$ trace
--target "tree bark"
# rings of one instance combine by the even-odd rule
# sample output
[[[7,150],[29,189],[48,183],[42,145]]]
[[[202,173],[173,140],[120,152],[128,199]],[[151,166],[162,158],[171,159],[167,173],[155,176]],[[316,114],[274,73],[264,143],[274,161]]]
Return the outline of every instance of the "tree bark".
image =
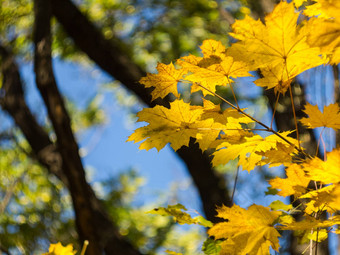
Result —
[[[65,152],[62,156],[59,148],[71,146],[68,141],[63,141],[62,145],[58,144],[58,148],[51,142],[48,135],[40,125],[36,121],[26,104],[19,72],[12,53],[0,44],[1,69],[3,77],[2,95],[0,99],[0,106],[11,115],[17,125],[22,131],[27,140],[30,144],[34,154],[41,164],[45,166],[50,172],[58,177],[70,190],[72,198],[78,208],[76,212],[76,221],[88,221],[77,223],[83,228],[81,234],[83,239],[90,240],[90,245],[97,247],[101,247],[99,253],[94,248],[88,249],[88,254],[102,254],[105,249],[105,254],[121,254],[140,255],[141,253],[122,237],[103,209],[100,202],[95,195],[93,191],[86,181],[84,170],[80,171],[79,158],[77,163],[69,162],[65,164]],[[41,72],[42,78],[53,79],[53,73],[48,73],[52,70],[50,64],[45,62],[47,70]],[[64,116],[65,112],[59,111],[59,119],[67,125],[67,116]],[[77,146],[73,146],[71,154],[67,160],[76,158]],[[50,104],[50,106],[58,110],[65,108],[63,106]],[[43,61],[49,61],[50,56],[42,54],[41,58],[48,58]],[[69,181],[71,175],[76,175],[77,178],[73,178]],[[93,232],[93,225],[96,229]],[[65,129],[70,131],[70,127]],[[67,134],[72,136],[72,132]],[[75,141],[70,141],[71,145]],[[72,169],[66,169],[71,167],[75,167]],[[59,93],[56,89],[54,92]],[[47,49],[43,47],[41,50]]]
[[[150,89],[147,89],[138,83],[141,77],[145,76],[145,72],[128,57],[116,42],[118,38],[113,41],[106,40],[96,27],[86,18],[70,0],[52,0],[52,12],[70,37],[74,40],[75,44],[95,62],[100,67],[132,92],[136,94],[147,106],[154,106],[155,104],[169,105],[168,101],[159,99],[155,102],[151,102]],[[231,202],[224,178],[220,176],[213,170],[208,156],[202,153],[197,146],[191,143],[189,148],[183,147],[176,152],[186,164],[200,195],[205,214],[210,221],[217,221],[215,209],[216,205],[220,205],[224,204],[230,206]]]

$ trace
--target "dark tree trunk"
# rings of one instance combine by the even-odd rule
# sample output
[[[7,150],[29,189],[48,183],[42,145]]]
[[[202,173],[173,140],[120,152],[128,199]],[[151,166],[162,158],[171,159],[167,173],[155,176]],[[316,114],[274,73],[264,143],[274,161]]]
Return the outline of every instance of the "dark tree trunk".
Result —
[[[151,102],[150,90],[139,84],[138,82],[145,73],[141,68],[131,61],[127,54],[115,43],[118,39],[114,41],[106,40],[98,30],[77,8],[70,0],[52,0],[52,12],[70,37],[72,38],[79,49],[86,53],[95,63],[115,79],[121,82],[121,84],[134,93],[148,106],[154,106],[155,103],[168,106],[169,102],[165,100],[156,100],[156,102]],[[216,174],[212,168],[209,157],[202,153],[192,142],[189,148],[182,148],[176,152],[187,165],[188,170],[192,177],[200,195],[205,214],[209,220],[216,221],[216,205],[220,205],[224,204],[230,206],[231,202],[229,197],[224,178]]]

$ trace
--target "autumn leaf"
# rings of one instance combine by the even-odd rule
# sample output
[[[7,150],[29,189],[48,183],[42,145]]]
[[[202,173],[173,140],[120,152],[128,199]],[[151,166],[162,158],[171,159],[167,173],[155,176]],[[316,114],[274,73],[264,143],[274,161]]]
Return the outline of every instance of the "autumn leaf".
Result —
[[[164,251],[168,254],[173,255],[184,255],[182,253],[178,253],[173,251],[168,250]]]
[[[49,251],[48,253],[41,254],[44,255],[73,255],[77,253],[75,252],[77,251],[73,250],[73,246],[72,244],[68,244],[68,245],[64,247],[59,241],[57,244],[50,244]]]
[[[304,167],[306,172],[310,179],[315,180],[313,181],[318,181],[324,184],[328,184],[333,183],[333,184],[338,183],[340,182],[340,148],[337,148],[332,151],[327,153],[327,159],[326,161],[322,161],[322,160],[318,158],[314,158],[310,161],[303,164]]]
[[[308,16],[317,16],[317,18],[311,18],[307,23],[311,32],[308,36],[307,43],[313,47],[320,47],[322,53],[330,57],[330,64],[336,64],[340,63],[340,15],[339,11],[340,7],[340,1],[317,0],[314,4],[307,6],[304,14]]]
[[[162,207],[156,208],[150,211],[149,211],[145,213],[154,214],[165,216],[172,216],[174,219],[174,221],[180,224],[197,224],[201,225],[205,227],[211,227],[212,223],[201,216],[194,217],[190,217],[192,216],[186,212],[187,210],[184,206],[180,204],[175,204],[177,205],[170,205],[169,204],[167,208]]]
[[[292,157],[293,159],[295,149],[293,145],[289,146],[286,145],[288,144],[283,144],[279,142],[275,145],[277,146],[267,151],[262,152],[258,152],[256,153],[263,156],[262,162],[269,165],[269,167],[274,167],[282,165],[287,166],[291,165],[292,163]]]
[[[212,161],[214,166],[221,164],[225,164],[231,160],[239,158],[238,165],[242,166],[243,170],[253,170],[255,166],[264,164],[262,155],[263,153],[271,150],[276,149],[278,144],[282,144],[284,146],[288,147],[292,146],[281,139],[281,138],[276,135],[271,135],[264,138],[259,135],[255,135],[246,137],[237,141],[229,141],[223,142],[217,147],[217,151],[213,153],[214,157]],[[279,134],[285,138],[293,144],[296,144],[296,140],[288,136],[291,132],[284,132]]]
[[[212,118],[216,122],[220,123],[224,125],[229,124],[228,128],[231,129],[238,129],[236,128],[242,129],[242,127],[241,123],[244,124],[249,124],[255,122],[252,119],[246,116],[235,109],[231,108],[228,108],[224,110],[221,109],[221,105],[219,104],[216,105],[212,102],[208,100],[204,99],[203,100],[203,107],[204,111],[201,117],[203,119],[201,120]],[[244,110],[246,109],[241,109]]]
[[[336,212],[336,211],[340,210],[340,186],[338,185],[330,185],[323,188],[311,191],[309,193],[305,194],[299,198],[307,198],[311,200],[306,204],[305,212],[308,214],[311,214],[315,212],[327,211],[331,214]]]
[[[249,63],[253,70],[260,68],[263,78],[255,83],[260,86],[264,86],[269,89],[275,87],[275,90],[280,92],[285,93],[294,77],[306,70],[322,64],[326,62],[320,58],[320,53],[319,48],[309,46],[306,41],[308,30],[297,24],[299,13],[295,11],[293,3],[287,3],[282,0],[275,8],[272,13],[266,16],[264,25],[260,20],[255,20],[248,16],[242,20],[238,20],[232,25],[233,33],[229,34],[240,41],[234,43],[228,52],[235,60]]]
[[[297,164],[291,164],[286,170],[285,169],[287,178],[281,178],[277,177],[269,181],[269,183],[273,189],[277,189],[280,190],[277,194],[281,196],[288,196],[293,195],[296,197],[302,196],[301,195],[306,192],[310,179],[305,176],[305,173],[301,165]]]
[[[226,49],[220,41],[213,40],[211,39],[207,39],[209,40],[204,40],[200,48],[204,56],[205,57],[209,57],[213,55],[216,56],[222,57],[225,55],[226,51]]]
[[[273,201],[269,206],[272,210],[276,211],[280,210],[284,211],[288,211],[292,209],[294,207],[290,204],[288,205],[284,203],[280,200],[275,200],[277,201]]]
[[[158,151],[164,147],[168,143],[170,143],[173,149],[177,150],[183,146],[188,146],[191,137],[199,139],[201,149],[205,150],[212,142],[216,140],[222,130],[226,127],[219,123],[215,123],[213,119],[209,119],[201,120],[201,116],[204,111],[202,107],[192,106],[188,103],[185,103],[181,100],[176,100],[170,104],[170,109],[158,105],[153,108],[146,108],[137,114],[139,122],[143,121],[149,123],[149,125],[136,129],[134,133],[129,137],[127,141],[142,142],[139,148],[148,150],[155,147]]]
[[[304,10],[304,14],[310,17],[315,16],[317,16],[323,18],[336,18],[340,17],[339,10],[340,6],[340,2],[335,0],[314,0],[312,5],[310,5],[306,6],[306,10]]]
[[[307,215],[305,215],[305,216],[302,220],[297,222],[295,221],[290,222],[286,222],[286,224],[279,226],[277,226],[277,229],[282,230],[308,230],[320,228],[325,228],[330,227],[334,225],[336,225],[340,223],[340,218],[339,216],[335,216],[331,217],[327,220],[315,219],[317,218]]]
[[[340,128],[340,108],[338,104],[331,104],[327,106],[324,106],[323,112],[320,111],[317,105],[312,105],[308,103],[305,106],[305,110],[302,110],[310,117],[306,118],[302,118],[300,121],[301,123],[309,128],[326,127],[332,128],[336,130]]]
[[[222,249],[220,253],[221,255],[228,254],[247,254],[251,255],[256,254],[269,254],[269,248],[271,247],[278,252],[279,245],[278,238],[280,235],[273,225],[274,223],[281,214],[281,212],[275,211],[270,211],[270,209],[259,205],[252,205],[246,210],[234,204],[231,208],[224,206],[217,209],[217,216],[228,221],[219,223],[218,223],[208,230],[208,234],[215,237],[215,239],[225,239],[221,244]]]
[[[236,61],[231,57],[225,54],[226,49],[221,43],[213,40],[206,40],[201,47],[204,57],[198,57],[191,55],[183,57],[177,62],[185,72],[191,73],[185,77],[185,80],[192,82],[191,93],[202,89],[203,95],[212,94],[207,90],[202,88],[202,86],[214,92],[216,91],[215,87],[218,85],[225,86],[233,82],[232,78],[251,76],[248,65],[244,62]]]
[[[159,74],[150,74],[148,73],[146,77],[141,78],[140,83],[145,85],[145,87],[154,87],[154,89],[151,93],[153,101],[159,97],[163,98],[170,93],[174,94],[178,99],[179,95],[178,93],[177,86],[178,82],[182,79],[182,77],[186,72],[182,69],[177,70],[172,63],[166,65],[162,63],[158,63],[157,68]]]

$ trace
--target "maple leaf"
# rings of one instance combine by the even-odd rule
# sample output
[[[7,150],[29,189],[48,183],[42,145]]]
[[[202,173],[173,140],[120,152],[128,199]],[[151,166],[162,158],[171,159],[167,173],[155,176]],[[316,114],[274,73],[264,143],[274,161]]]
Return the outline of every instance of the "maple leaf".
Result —
[[[209,40],[204,40],[200,48],[204,56],[205,57],[209,57],[213,55],[222,57],[225,55],[226,49],[220,41],[218,41],[211,39],[207,39]]]
[[[257,82],[257,85],[271,88],[275,87],[275,90],[280,92],[285,93],[294,77],[306,70],[325,63],[319,56],[321,54],[319,48],[309,46],[306,41],[308,30],[296,25],[299,14],[295,11],[293,2],[289,4],[282,1],[275,8],[272,13],[266,16],[264,25],[260,20],[255,20],[248,16],[242,20],[238,20],[232,25],[233,33],[229,34],[239,40],[228,50],[228,54],[238,61],[248,62],[252,67],[253,70],[260,69],[264,79]]]
[[[218,215],[216,216],[229,221],[215,224],[213,227],[208,230],[208,234],[215,237],[215,239],[226,239],[221,244],[222,248],[220,254],[247,254],[251,255],[256,254],[269,254],[270,245],[274,250],[278,251],[279,245],[278,238],[280,235],[273,225],[274,223],[281,214],[281,212],[275,211],[270,211],[269,208],[258,205],[252,205],[246,210],[234,204],[231,208],[224,206],[217,209]]]
[[[315,217],[310,217],[312,216],[305,215],[304,219],[298,222],[294,221],[294,220],[291,222],[287,222],[281,226],[277,226],[277,229],[282,230],[308,230],[320,228],[325,228],[330,227],[334,225],[336,225],[340,223],[340,217],[338,216],[334,216],[326,220],[315,219]]]
[[[251,76],[248,65],[244,62],[236,61],[231,57],[225,54],[226,49],[221,43],[213,40],[205,40],[201,47],[204,57],[198,57],[191,55],[181,58],[177,63],[187,72],[192,73],[185,77],[185,80],[192,82],[191,93],[202,89],[203,95],[211,94],[209,92],[198,85],[199,84],[214,92],[216,91],[215,87],[218,85],[224,86],[233,82],[232,78]]]
[[[308,103],[305,106],[305,110],[302,110],[310,117],[306,118],[302,118],[300,121],[301,123],[309,128],[326,127],[332,128],[336,130],[340,128],[340,108],[338,104],[331,104],[327,106],[324,106],[323,113],[320,111],[317,105],[312,105]]]
[[[327,153],[327,160],[325,161],[320,160],[322,159],[317,158],[313,158],[310,162],[306,163],[303,164],[304,167],[310,179],[315,180],[313,181],[318,181],[324,184],[336,183],[340,183],[340,148],[337,148],[332,151]]]
[[[55,244],[50,244],[49,251],[48,253],[41,254],[44,255],[73,255],[77,253],[75,252],[77,251],[73,250],[73,246],[74,245],[70,244],[64,247],[60,242],[59,242]]]
[[[336,64],[340,63],[340,16],[339,12],[340,6],[340,2],[338,1],[319,0],[313,4],[306,7],[304,14],[308,16],[317,16],[317,18],[311,18],[307,23],[311,32],[308,36],[307,43],[313,47],[320,47],[322,53],[330,57],[330,64]]]
[[[154,87],[154,89],[151,93],[153,101],[159,97],[163,98],[170,93],[174,94],[178,98],[179,96],[177,88],[177,83],[181,80],[183,75],[187,73],[182,69],[177,70],[172,63],[166,65],[162,63],[158,63],[157,68],[158,74],[150,74],[148,73],[146,77],[141,78],[139,82],[147,87]]]
[[[259,135],[253,135],[237,141],[229,141],[223,142],[217,146],[218,151],[213,153],[214,157],[212,161],[214,166],[221,164],[225,164],[231,160],[233,160],[239,157],[238,165],[242,166],[243,170],[247,170],[249,171],[254,169],[256,165],[261,165],[266,162],[261,161],[263,158],[262,153],[274,149],[276,149],[278,144],[281,144],[287,147],[291,146],[276,135],[271,135],[264,138]],[[297,144],[296,140],[287,136],[292,132],[282,132],[281,135],[293,144]]]
[[[323,188],[316,190],[311,191],[307,193],[300,197],[301,198],[307,198],[311,200],[306,204],[305,213],[310,214],[317,212],[326,211],[330,213],[331,214],[337,212],[340,208],[340,186],[338,185],[330,185]]]
[[[188,210],[181,204],[178,204],[174,205],[170,205],[169,204],[167,208],[162,207],[153,209],[153,210],[147,212],[145,213],[154,214],[165,216],[172,216],[177,223],[182,224],[197,224],[201,225],[205,227],[211,227],[212,223],[201,216],[194,217],[194,218],[189,214],[186,212],[184,212]]]
[[[192,107],[189,103],[185,103],[181,100],[176,100],[170,104],[170,109],[158,105],[153,108],[146,108],[137,114],[139,122],[144,121],[149,123],[149,125],[136,129],[134,133],[129,137],[127,141],[142,142],[139,148],[148,150],[155,147],[158,151],[164,147],[168,143],[170,143],[173,149],[177,150],[183,146],[188,146],[191,137],[196,139],[196,137],[201,141],[200,145],[203,150],[216,139],[225,126],[219,123],[215,123],[213,119],[200,120],[201,116],[204,111],[202,107]]]
[[[273,167],[282,165],[287,166],[291,165],[293,154],[294,156],[294,150],[295,150],[294,146],[288,146],[285,144],[279,143],[278,142],[276,147],[264,152],[258,152],[256,153],[265,157],[262,161],[264,164],[268,164],[270,166],[268,167]]]
[[[296,197],[302,196],[301,195],[306,192],[310,179],[306,177],[303,169],[301,165],[297,164],[291,164],[286,170],[285,169],[287,178],[281,178],[277,177],[269,181],[269,185],[270,184],[272,188],[281,190],[277,193],[277,194],[281,196],[288,196],[293,195]]]
[[[252,123],[255,121],[241,113],[237,110],[232,108],[228,108],[222,111],[221,106],[220,104],[215,105],[214,103],[210,101],[203,98],[203,107],[204,111],[201,117],[203,119],[201,120],[212,118],[216,122],[223,124],[229,124],[228,128],[232,129],[237,129],[237,128],[241,129],[242,127],[241,123],[246,124]],[[246,109],[241,109],[244,110]]]
[[[336,0],[314,0],[312,5],[308,5],[304,11],[304,14],[310,17],[315,16],[321,17],[324,18],[336,18],[340,16],[339,11],[340,6],[340,2]]]

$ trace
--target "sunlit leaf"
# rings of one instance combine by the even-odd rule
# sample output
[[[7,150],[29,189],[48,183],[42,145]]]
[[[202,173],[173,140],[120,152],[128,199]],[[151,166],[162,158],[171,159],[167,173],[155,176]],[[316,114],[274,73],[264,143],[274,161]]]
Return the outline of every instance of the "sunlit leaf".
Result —
[[[248,16],[242,20],[238,20],[232,25],[233,33],[230,34],[240,41],[232,45],[228,52],[236,60],[246,62],[250,64],[254,70],[260,68],[263,78],[254,83],[269,88],[275,87],[275,90],[284,94],[293,78],[304,71],[324,63],[320,56],[320,50],[316,47],[310,47],[306,41],[308,31],[302,27],[297,25],[297,21],[299,13],[295,11],[293,3],[287,3],[282,0],[275,8],[272,13],[266,16],[264,25],[260,20],[255,20]]]
[[[292,195],[299,196],[305,192],[306,192],[310,179],[305,176],[305,173],[301,165],[296,164],[292,164],[285,170],[286,172],[287,178],[281,178],[277,177],[269,181],[269,185],[270,184],[272,188],[280,190],[277,194],[281,196],[288,196]]]
[[[56,244],[51,244],[49,248],[49,252],[47,253],[42,254],[45,255],[72,255],[76,254],[76,251],[73,250],[73,246],[72,244],[68,244],[68,245],[64,247],[60,242]]]
[[[154,89],[151,93],[153,101],[159,97],[163,98],[170,93],[174,94],[177,97],[179,97],[179,94],[177,90],[177,86],[178,82],[182,79],[182,77],[186,72],[182,69],[177,70],[172,63],[166,65],[162,63],[158,63],[157,68],[159,74],[149,74],[145,77],[141,78],[140,83],[145,85],[145,87],[154,87]]]
[[[208,230],[208,234],[215,237],[215,239],[225,239],[221,244],[222,249],[220,254],[247,254],[251,255],[256,254],[269,254],[269,248],[272,247],[273,249],[278,251],[279,245],[278,238],[280,235],[277,230],[273,227],[273,223],[277,220],[281,213],[276,211],[270,211],[269,208],[257,205],[250,206],[247,210],[235,205],[234,204],[231,208],[224,206],[217,209],[218,214],[217,216],[226,220],[225,222],[218,223]]]
[[[327,106],[324,106],[323,112],[320,111],[317,105],[312,105],[308,103],[305,105],[305,109],[304,112],[310,117],[306,118],[302,118],[300,121],[302,124],[310,128],[325,127],[327,127],[335,129],[335,130],[340,129],[340,108],[338,104],[331,104]]]

